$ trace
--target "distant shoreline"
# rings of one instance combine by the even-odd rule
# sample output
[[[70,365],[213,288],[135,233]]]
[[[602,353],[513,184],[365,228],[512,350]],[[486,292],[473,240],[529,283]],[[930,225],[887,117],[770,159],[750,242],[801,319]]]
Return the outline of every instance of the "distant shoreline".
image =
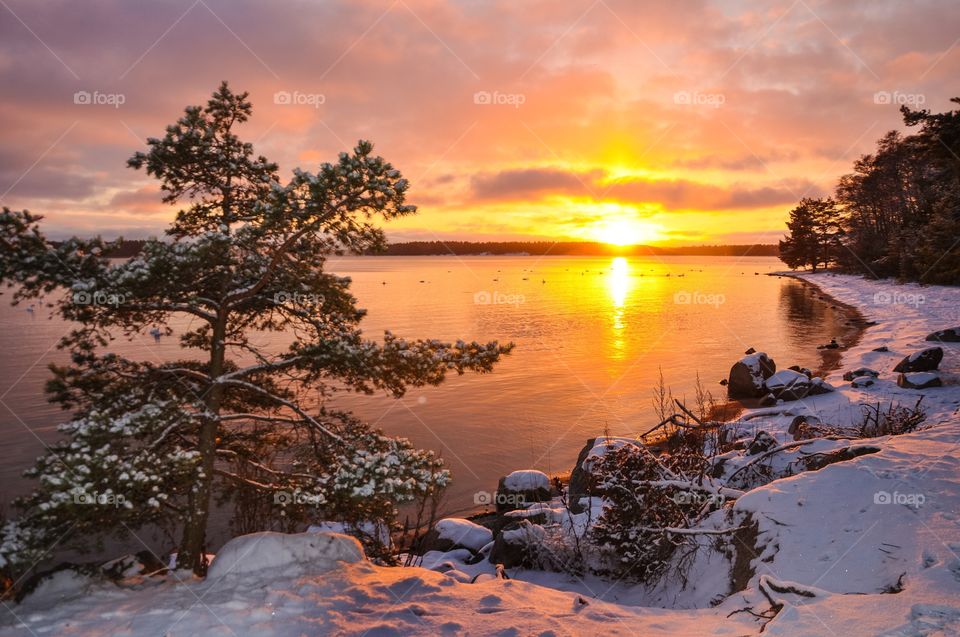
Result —
[[[595,242],[506,241],[476,242],[461,241],[414,241],[388,244],[384,250],[366,252],[362,256],[581,256],[719,256],[742,257],[779,257],[779,248],[777,244],[706,245],[669,247],[643,245],[619,246]],[[105,255],[112,258],[128,258],[138,255],[145,243],[144,239],[124,240],[119,248],[110,251]],[[62,242],[51,242],[55,247]]]

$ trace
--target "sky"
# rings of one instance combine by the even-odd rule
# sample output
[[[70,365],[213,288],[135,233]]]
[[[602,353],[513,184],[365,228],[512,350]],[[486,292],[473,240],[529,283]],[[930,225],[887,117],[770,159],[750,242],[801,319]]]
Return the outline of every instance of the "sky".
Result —
[[[176,210],[161,203],[156,181],[126,166],[126,159],[180,116],[185,105],[203,104],[222,79],[250,94],[254,115],[238,132],[289,175],[296,166],[309,171],[366,138],[411,181],[408,200],[420,213],[385,226],[390,240],[583,240],[670,245],[773,242],[782,237],[786,215],[801,197],[827,196],[841,174],[887,130],[901,127],[899,104],[944,111],[960,90],[960,13],[954,1],[647,0],[436,0],[334,1],[164,0],[153,2],[0,0],[0,205],[43,214],[46,234],[140,238],[161,234]]]

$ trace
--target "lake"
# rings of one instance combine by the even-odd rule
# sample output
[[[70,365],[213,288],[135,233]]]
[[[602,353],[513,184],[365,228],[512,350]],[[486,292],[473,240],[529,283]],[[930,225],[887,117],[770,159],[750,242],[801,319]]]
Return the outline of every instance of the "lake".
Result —
[[[692,398],[697,373],[718,399],[726,395],[718,382],[749,346],[770,353],[781,368],[794,364],[815,368],[821,365],[816,346],[842,334],[845,316],[796,280],[763,275],[784,267],[776,258],[696,257],[474,257],[348,257],[331,259],[328,270],[352,277],[354,294],[369,312],[362,325],[370,338],[379,338],[385,328],[405,337],[514,341],[516,348],[491,375],[454,377],[440,387],[414,388],[402,399],[349,395],[340,403],[389,433],[410,438],[418,446],[433,449],[444,457],[455,478],[444,509],[450,513],[474,508],[474,493],[494,490],[499,477],[515,469],[534,468],[550,473],[568,473],[586,439],[608,431],[614,435],[634,435],[656,424],[650,399],[660,371],[676,396]],[[42,443],[57,438],[56,426],[65,415],[45,401],[41,389],[49,375],[46,364],[67,359],[54,345],[70,326],[38,309],[31,315],[24,306],[9,307],[7,294],[0,305],[0,349],[4,359],[0,376],[0,498],[4,503],[30,486],[19,474],[43,451]],[[144,337],[115,346],[129,356],[162,361],[178,355],[177,339]],[[187,323],[171,324],[178,333]]]

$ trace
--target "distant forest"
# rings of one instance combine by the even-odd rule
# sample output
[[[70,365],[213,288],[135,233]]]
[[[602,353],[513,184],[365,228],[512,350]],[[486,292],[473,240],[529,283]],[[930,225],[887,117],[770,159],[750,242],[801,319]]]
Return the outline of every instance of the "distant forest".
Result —
[[[419,241],[389,244],[385,250],[367,254],[383,256],[490,255],[528,254],[538,256],[550,255],[563,256],[737,256],[779,256],[779,246],[774,244],[714,245],[678,247],[634,246],[619,247],[595,242],[478,242],[456,241]],[[107,256],[119,258],[127,258],[137,255],[144,245],[144,240],[125,240],[119,248],[111,251]]]
[[[779,256],[778,245],[757,244],[753,245],[716,245],[683,247],[627,246],[622,247],[596,242],[552,242],[548,241],[524,242],[417,241],[391,244],[381,254],[389,256],[452,255],[502,255],[515,254],[573,256],[604,256],[608,255],[639,256],[655,255],[660,256],[698,255],[715,256]]]

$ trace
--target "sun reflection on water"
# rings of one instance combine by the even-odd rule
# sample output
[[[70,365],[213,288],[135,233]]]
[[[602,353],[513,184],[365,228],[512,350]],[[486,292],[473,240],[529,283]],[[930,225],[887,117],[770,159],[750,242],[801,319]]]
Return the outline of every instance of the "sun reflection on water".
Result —
[[[623,335],[626,325],[624,318],[626,309],[626,300],[631,287],[631,281],[628,260],[623,257],[615,257],[611,265],[608,281],[613,308],[612,319],[613,339],[612,337],[613,358],[622,359],[626,354],[625,350],[626,340]]]

